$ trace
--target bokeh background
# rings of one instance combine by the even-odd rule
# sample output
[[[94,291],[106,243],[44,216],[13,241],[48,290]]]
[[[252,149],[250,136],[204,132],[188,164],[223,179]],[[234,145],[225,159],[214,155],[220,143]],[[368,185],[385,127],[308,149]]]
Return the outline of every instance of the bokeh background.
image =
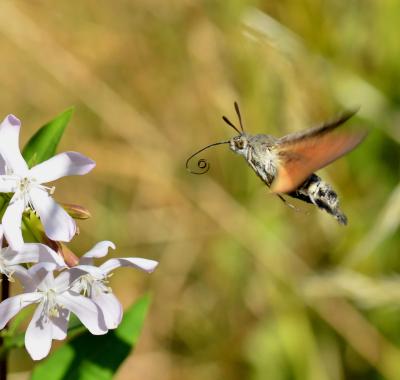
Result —
[[[399,184],[400,98],[400,47],[399,40],[400,2],[394,0],[368,1],[304,0],[300,1],[90,0],[80,1],[2,0],[0,4],[0,114],[14,113],[23,120],[22,141],[26,141],[37,128],[73,104],[77,109],[59,149],[83,152],[98,162],[95,170],[85,177],[64,179],[57,187],[55,197],[61,201],[86,205],[94,217],[79,224],[81,233],[69,246],[77,253],[83,253],[99,240],[110,239],[117,244],[116,256],[138,256],[160,260],[159,268],[152,276],[122,268],[112,279],[114,289],[126,308],[145,291],[153,294],[152,306],[137,348],[116,374],[118,380],[228,379],[289,380],[400,379],[400,188]],[[320,172],[332,184],[341,197],[342,208],[349,217],[349,226],[341,227],[326,213],[296,202],[301,211],[296,213],[271,194],[244,162],[224,145],[206,153],[212,165],[210,173],[198,177],[185,172],[185,160],[192,152],[212,142],[227,140],[233,133],[220,119],[223,114],[236,121],[232,102],[239,101],[247,130],[252,133],[269,133],[279,136],[330,120],[345,109],[361,107],[353,122],[371,130],[366,141],[355,151]],[[13,380],[28,378],[34,364],[22,349],[13,353],[10,362]]]

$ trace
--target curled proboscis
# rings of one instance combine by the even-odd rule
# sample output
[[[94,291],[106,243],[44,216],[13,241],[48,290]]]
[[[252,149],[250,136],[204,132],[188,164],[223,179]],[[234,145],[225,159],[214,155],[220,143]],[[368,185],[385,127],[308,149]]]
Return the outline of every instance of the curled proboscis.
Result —
[[[195,174],[199,175],[207,173],[209,171],[210,167],[209,161],[201,157],[197,162],[197,166],[200,170],[201,171],[196,171],[189,168],[189,164],[192,159],[193,158],[198,154],[207,149],[213,146],[230,143],[228,142],[230,141],[223,141],[225,142],[220,142],[212,144],[209,145],[201,149],[190,156],[186,161],[186,168],[191,174]]]
[[[200,170],[201,171],[196,171],[189,168],[188,163],[189,165],[190,158],[189,158],[186,164],[186,168],[191,174],[195,174],[199,175],[204,174],[208,172],[210,168],[210,165],[207,159],[201,158],[197,161],[197,166]],[[191,158],[193,158],[192,156]]]

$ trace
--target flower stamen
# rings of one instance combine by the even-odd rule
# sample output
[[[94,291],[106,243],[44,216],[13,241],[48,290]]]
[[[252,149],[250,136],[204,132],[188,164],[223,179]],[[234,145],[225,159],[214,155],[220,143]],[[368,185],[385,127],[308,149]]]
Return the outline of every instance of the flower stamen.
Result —
[[[54,318],[58,318],[60,314],[59,312],[60,306],[57,302],[56,297],[56,291],[52,289],[49,289],[49,290],[42,292],[43,296],[42,303],[43,301],[43,317],[47,318],[51,317]]]
[[[76,280],[73,285],[73,290],[79,293],[82,292],[83,295],[88,297],[97,296],[104,293],[112,293],[112,289],[108,286],[109,282],[108,278],[111,276],[107,275],[101,278],[97,278],[93,275],[88,273],[88,274],[83,275]]]

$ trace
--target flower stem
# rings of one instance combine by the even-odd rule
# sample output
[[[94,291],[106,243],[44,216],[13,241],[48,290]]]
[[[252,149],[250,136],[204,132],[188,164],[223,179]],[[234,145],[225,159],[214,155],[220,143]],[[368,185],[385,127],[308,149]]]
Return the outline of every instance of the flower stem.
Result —
[[[41,237],[39,233],[33,229],[31,227],[30,221],[29,217],[23,214],[22,219],[22,224],[24,225],[26,232],[30,234],[31,235],[30,237],[36,242],[40,243],[41,241]]]
[[[1,289],[1,301],[5,300],[5,299],[9,298],[10,292],[10,284],[6,276],[2,274]],[[0,380],[6,380],[7,378],[7,361],[8,355],[6,354],[0,358]],[[0,346],[3,347],[4,345],[4,338],[0,336]]]

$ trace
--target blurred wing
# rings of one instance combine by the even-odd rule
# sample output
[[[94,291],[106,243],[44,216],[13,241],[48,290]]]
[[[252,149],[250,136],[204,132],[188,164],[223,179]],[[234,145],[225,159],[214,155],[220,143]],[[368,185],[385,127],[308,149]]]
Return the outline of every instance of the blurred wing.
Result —
[[[337,127],[341,125],[351,117],[356,112],[349,112],[332,122],[319,127],[310,129],[303,132],[291,134],[279,139],[274,148],[277,159],[277,176],[274,180],[271,187],[272,191],[276,193],[287,193],[293,191],[299,186],[315,171],[327,165],[353,149],[363,140],[366,135],[366,131],[348,131],[336,130]]]

